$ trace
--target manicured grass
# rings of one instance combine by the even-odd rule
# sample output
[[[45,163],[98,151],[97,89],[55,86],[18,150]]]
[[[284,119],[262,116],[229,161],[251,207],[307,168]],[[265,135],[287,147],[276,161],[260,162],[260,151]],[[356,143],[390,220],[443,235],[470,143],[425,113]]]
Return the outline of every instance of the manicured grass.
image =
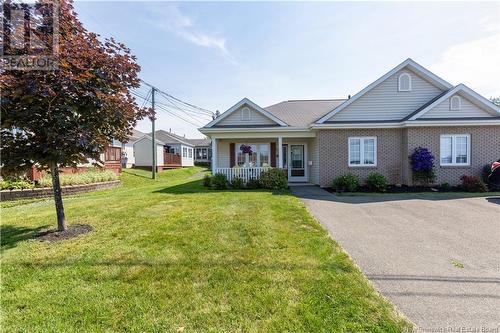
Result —
[[[146,171],[127,171],[122,175],[123,185],[117,188],[66,198],[65,204],[68,223],[90,223],[95,231],[71,240],[53,243],[29,240],[37,230],[55,226],[55,214],[52,200],[35,200],[2,205],[2,332],[86,332],[90,331],[167,332],[217,332],[403,332],[411,329],[411,325],[396,315],[392,306],[378,295],[348,257],[308,213],[299,200],[287,193],[277,195],[267,191],[210,191],[201,186],[201,168],[161,172],[157,181],[150,180]]]

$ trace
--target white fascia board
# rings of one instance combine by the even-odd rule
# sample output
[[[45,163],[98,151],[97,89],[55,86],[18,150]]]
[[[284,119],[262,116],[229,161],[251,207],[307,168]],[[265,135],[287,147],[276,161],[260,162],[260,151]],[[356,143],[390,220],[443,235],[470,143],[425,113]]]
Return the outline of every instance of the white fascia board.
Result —
[[[281,126],[288,126],[287,124],[270,113],[258,105],[247,98],[243,98],[243,99],[224,112],[218,117],[213,120],[204,127],[212,127],[219,122],[231,114],[245,104],[249,105],[254,109],[275,122]]]
[[[261,128],[257,129],[237,129],[239,130],[231,129],[224,129],[216,128],[203,133],[212,138],[261,138],[292,137],[316,137],[316,132],[308,128],[293,128],[291,131],[290,128],[279,128],[275,127],[265,129]]]
[[[443,89],[449,89],[453,87],[452,85],[426,69],[414,61],[410,58],[409,58],[403,62],[395,67],[385,74],[378,79],[367,86],[362,90],[331,111],[321,118],[315,123],[321,124],[351,104],[394,74],[405,67],[408,66],[415,72],[428,79],[438,86]]]
[[[411,121],[383,123],[344,123],[334,124],[330,123],[326,124],[314,124],[310,128],[318,130],[323,129],[366,129],[389,128],[423,127],[434,127],[438,126],[442,127],[461,126],[477,126],[500,125],[500,119],[495,118],[493,119],[471,120],[464,119],[456,120],[447,120],[419,121],[417,120]]]
[[[406,121],[402,123],[403,127],[428,127],[437,126],[441,127],[464,126],[495,126],[500,125],[500,119],[496,118],[491,119],[475,120],[460,119],[462,120],[453,120],[425,121],[421,120],[421,121],[417,120],[411,121]]]
[[[421,111],[410,118],[409,120],[414,121],[422,117],[426,113],[431,110],[438,105],[457,93],[461,93],[471,100],[480,107],[487,109],[492,115],[496,116],[500,116],[500,108],[494,104],[486,98],[480,95],[468,87],[463,84],[459,84],[448,92]]]
[[[290,127],[263,127],[243,128],[245,127],[239,128],[230,128],[232,127],[224,128],[219,127],[213,128],[209,128],[205,127],[197,129],[204,134],[213,133],[219,133],[223,132],[228,133],[255,133],[278,132],[287,132],[308,131],[310,127]]]
[[[314,124],[310,127],[313,129],[358,129],[381,128],[398,128],[402,127],[400,122],[381,122],[379,123],[341,123],[333,124],[335,123],[319,124]]]

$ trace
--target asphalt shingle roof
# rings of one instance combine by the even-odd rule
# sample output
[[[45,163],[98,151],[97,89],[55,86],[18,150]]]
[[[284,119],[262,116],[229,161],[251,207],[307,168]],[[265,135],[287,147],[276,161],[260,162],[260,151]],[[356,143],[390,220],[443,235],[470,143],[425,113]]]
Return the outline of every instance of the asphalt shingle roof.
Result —
[[[159,131],[155,131],[155,139],[160,141],[164,143],[165,144],[173,144],[180,143],[189,145],[193,145],[193,144],[189,142],[189,140],[184,137],[178,135],[171,132],[169,132],[162,130],[157,130]],[[149,136],[151,136],[151,133],[148,133]]]
[[[337,107],[345,101],[345,99],[325,99],[323,100],[290,100],[281,102],[264,108],[264,109],[283,121],[290,126],[305,127],[313,123],[320,118]]]
[[[211,140],[209,139],[188,139],[188,142],[195,146],[210,146],[211,144]]]

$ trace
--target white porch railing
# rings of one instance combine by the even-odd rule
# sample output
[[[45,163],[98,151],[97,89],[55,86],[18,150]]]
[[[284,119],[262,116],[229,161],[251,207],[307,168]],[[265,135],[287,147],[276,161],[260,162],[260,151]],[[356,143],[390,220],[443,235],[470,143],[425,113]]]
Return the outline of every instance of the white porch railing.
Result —
[[[271,168],[269,167],[239,167],[235,168],[216,168],[216,173],[221,173],[225,175],[230,182],[234,178],[240,178],[247,182],[251,179],[259,179],[262,172]]]

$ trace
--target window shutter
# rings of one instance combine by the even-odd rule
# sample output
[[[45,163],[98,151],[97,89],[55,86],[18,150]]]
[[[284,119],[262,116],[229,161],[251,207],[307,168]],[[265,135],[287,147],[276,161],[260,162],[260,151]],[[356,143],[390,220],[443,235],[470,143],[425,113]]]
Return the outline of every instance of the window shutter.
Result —
[[[229,147],[230,165],[231,168],[235,166],[235,143],[230,143]]]
[[[276,167],[276,144],[275,142],[271,142],[270,145],[270,161],[271,167]]]

